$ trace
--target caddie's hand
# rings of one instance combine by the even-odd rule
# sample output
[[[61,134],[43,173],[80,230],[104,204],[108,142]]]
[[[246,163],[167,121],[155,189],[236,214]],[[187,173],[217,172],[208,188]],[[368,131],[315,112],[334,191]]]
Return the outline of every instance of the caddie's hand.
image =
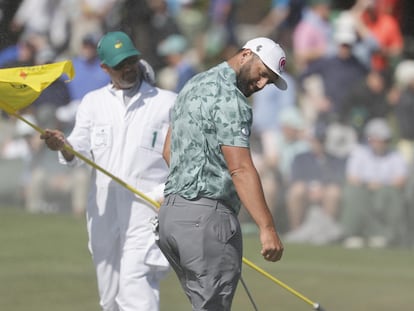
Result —
[[[284,248],[284,247],[277,233],[274,229],[265,229],[260,232],[260,239],[262,244],[262,248],[261,253],[265,260],[274,262],[280,260],[282,256]]]
[[[46,129],[43,134],[41,134],[40,138],[45,141],[45,143],[49,149],[56,151],[62,151],[66,142],[65,136],[62,132],[58,130],[54,130]]]

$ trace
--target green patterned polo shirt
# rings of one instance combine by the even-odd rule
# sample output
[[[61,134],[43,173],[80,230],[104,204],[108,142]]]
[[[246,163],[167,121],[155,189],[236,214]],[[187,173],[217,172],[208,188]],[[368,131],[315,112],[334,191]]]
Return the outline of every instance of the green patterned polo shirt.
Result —
[[[240,206],[240,201],[237,194],[221,150],[221,145],[244,147],[249,148],[249,139],[252,120],[252,110],[245,97],[236,86],[236,72],[224,61],[219,65],[197,75],[188,82],[178,96],[172,114],[171,154],[170,161],[170,173],[166,184],[165,195],[172,194],[177,194],[187,199],[205,198],[218,199],[238,213]]]

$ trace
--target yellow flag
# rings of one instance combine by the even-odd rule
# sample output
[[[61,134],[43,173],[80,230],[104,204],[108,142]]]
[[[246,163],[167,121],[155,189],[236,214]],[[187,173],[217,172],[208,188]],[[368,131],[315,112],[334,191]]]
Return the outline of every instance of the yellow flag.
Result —
[[[12,68],[0,69],[0,108],[8,112],[15,111],[29,106],[41,93],[47,87],[65,73],[71,81],[74,76],[74,70],[71,60],[35,66],[20,67]]]

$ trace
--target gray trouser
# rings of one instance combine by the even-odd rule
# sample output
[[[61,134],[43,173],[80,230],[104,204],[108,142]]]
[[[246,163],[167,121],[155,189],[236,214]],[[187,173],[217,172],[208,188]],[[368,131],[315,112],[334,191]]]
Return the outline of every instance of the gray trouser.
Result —
[[[190,201],[176,195],[170,195],[165,200],[159,212],[159,246],[175,271],[185,292],[192,304],[193,310],[225,311],[230,310],[235,291],[241,274],[242,252],[242,235],[237,215],[224,205],[214,200],[204,198]]]

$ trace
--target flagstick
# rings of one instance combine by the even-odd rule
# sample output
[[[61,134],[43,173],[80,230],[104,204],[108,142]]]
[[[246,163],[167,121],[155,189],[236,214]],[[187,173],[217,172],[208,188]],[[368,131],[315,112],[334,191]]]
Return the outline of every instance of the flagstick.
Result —
[[[137,190],[122,180],[98,165],[94,162],[80,153],[76,151],[71,147],[65,143],[64,148],[65,150],[73,154],[91,166],[108,176],[118,183],[122,186],[134,193],[158,209],[160,205],[158,202],[152,199],[143,193]],[[45,131],[43,129],[32,123],[20,115],[15,111],[11,109],[6,111],[11,114],[31,127],[43,135]]]

